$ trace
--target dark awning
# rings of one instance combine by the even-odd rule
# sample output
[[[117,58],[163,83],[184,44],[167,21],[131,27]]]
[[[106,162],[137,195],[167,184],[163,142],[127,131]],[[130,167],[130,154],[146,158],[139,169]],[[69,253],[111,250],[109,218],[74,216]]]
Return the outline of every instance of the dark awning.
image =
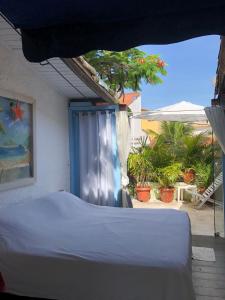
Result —
[[[225,0],[191,0],[187,1],[177,0],[115,0],[111,1],[103,0],[12,0],[0,0],[0,10],[16,27],[21,29],[22,33],[23,48],[24,54],[28,60],[35,62],[41,61],[51,57],[75,57],[94,49],[123,50],[134,46],[146,44],[166,44],[184,40],[194,37],[212,34],[217,34],[221,35],[225,34]]]

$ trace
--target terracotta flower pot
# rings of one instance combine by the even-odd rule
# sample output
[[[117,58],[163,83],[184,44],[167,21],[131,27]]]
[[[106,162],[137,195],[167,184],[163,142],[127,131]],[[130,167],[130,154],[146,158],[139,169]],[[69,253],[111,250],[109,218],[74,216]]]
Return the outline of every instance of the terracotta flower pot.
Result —
[[[150,187],[136,187],[136,189],[137,199],[142,202],[146,202],[150,200],[150,195],[151,197],[150,193],[151,189]]]
[[[189,184],[194,181],[195,177],[195,171],[193,170],[188,170],[183,173],[183,178],[185,183]]]
[[[199,193],[202,194],[205,192],[206,188],[204,187],[199,187],[198,190]]]
[[[162,187],[158,190],[160,190],[160,197],[161,201],[166,202],[164,203],[169,203],[173,201],[174,196],[175,188],[164,188]]]

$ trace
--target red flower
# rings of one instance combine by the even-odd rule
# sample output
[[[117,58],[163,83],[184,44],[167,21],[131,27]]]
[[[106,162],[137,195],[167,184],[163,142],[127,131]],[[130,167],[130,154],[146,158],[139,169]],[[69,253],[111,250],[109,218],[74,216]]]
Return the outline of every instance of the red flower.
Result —
[[[157,65],[159,68],[163,68],[165,66],[165,62],[163,60],[159,59],[158,58]]]
[[[14,113],[14,119],[16,120],[20,119],[21,121],[23,118],[24,111],[22,110],[19,103],[18,103],[12,108],[12,112]]]
[[[138,58],[138,62],[141,64],[144,64],[145,63],[145,59],[144,58],[140,58],[139,60]]]

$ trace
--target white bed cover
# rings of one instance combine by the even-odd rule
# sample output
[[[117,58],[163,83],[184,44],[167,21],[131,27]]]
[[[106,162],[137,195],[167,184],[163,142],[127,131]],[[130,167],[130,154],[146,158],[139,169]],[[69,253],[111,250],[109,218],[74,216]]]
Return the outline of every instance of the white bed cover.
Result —
[[[195,300],[192,283],[191,268],[191,239],[189,218],[186,213],[173,210],[127,209],[97,206],[86,203],[73,195],[65,192],[57,192],[36,200],[28,200],[17,203],[7,204],[0,208],[0,270],[6,284],[7,292],[34,297],[69,300]]]

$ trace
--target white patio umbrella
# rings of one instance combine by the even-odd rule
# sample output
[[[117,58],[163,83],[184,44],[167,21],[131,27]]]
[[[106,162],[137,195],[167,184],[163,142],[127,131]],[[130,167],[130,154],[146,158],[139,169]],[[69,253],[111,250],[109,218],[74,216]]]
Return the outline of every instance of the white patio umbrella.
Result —
[[[155,110],[152,110],[145,112],[138,113],[133,115],[133,118],[141,119],[145,119],[155,121],[170,121],[191,122],[206,122],[207,118],[203,106],[197,105],[190,102],[185,101],[181,101],[181,102]]]

